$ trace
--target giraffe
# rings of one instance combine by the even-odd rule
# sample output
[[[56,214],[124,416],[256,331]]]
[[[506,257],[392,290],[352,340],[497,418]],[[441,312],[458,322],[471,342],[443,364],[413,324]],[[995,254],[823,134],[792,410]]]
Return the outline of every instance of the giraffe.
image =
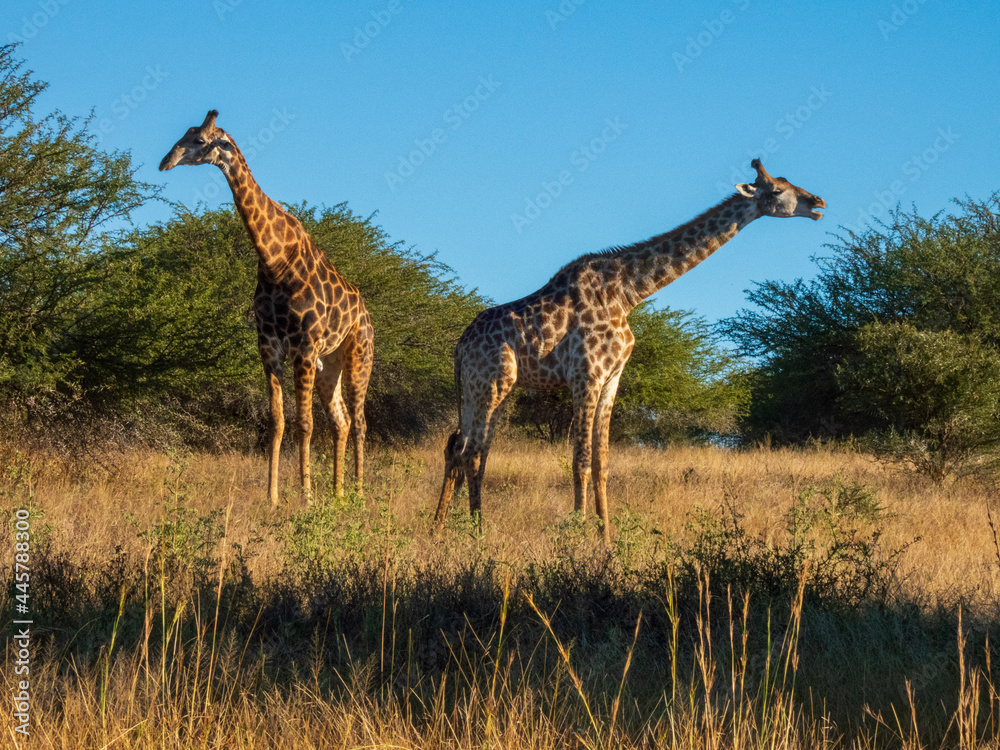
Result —
[[[364,404],[373,362],[373,328],[360,290],[343,278],[313,241],[301,223],[261,190],[230,134],[215,126],[218,110],[210,110],[201,126],[191,127],[162,160],[158,168],[163,172],[179,165],[213,164],[221,169],[231,189],[239,213],[247,229],[258,256],[258,281],[253,300],[259,348],[270,396],[271,429],[269,453],[269,497],[273,505],[278,505],[278,465],[284,426],[282,385],[283,363],[287,356],[292,362],[297,411],[297,433],[302,496],[311,500],[310,445],[313,426],[312,407],[314,385],[330,421],[334,440],[334,481],[336,494],[343,493],[344,457],[349,432],[353,438],[357,492],[362,492],[366,427]]]
[[[821,218],[826,201],[780,178],[773,178],[756,158],[750,163],[758,175],[753,183],[736,185],[736,193],[695,219],[671,231],[636,244],[584,255],[564,266],[538,291],[522,299],[485,310],[472,322],[459,339],[454,357],[460,425],[446,443],[444,481],[435,517],[436,533],[440,534],[454,493],[467,480],[471,514],[481,514],[481,486],[490,445],[497,425],[499,409],[515,384],[539,390],[568,387],[574,406],[573,480],[575,509],[585,516],[589,479],[593,483],[596,511],[602,523],[605,546],[610,546],[610,527],[606,491],[609,421],[620,378],[635,343],[626,317],[641,301],[706,259],[748,224],[761,216]]]

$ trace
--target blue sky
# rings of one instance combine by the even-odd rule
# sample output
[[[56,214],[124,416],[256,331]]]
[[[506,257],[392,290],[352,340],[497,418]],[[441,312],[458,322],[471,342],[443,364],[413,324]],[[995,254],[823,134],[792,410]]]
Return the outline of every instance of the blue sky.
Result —
[[[164,196],[193,207],[201,199],[214,206],[232,202],[218,169],[207,166],[157,173],[157,163],[186,128],[201,122],[208,108],[220,109],[219,122],[239,143],[264,191],[281,202],[332,205],[345,201],[362,217],[372,214],[393,239],[439,255],[463,282],[501,303],[534,291],[567,261],[583,253],[647,238],[686,221],[727,196],[733,183],[750,178],[749,161],[759,155],[768,169],[825,198],[829,207],[823,221],[760,219],[701,265],[654,296],[659,304],[691,310],[713,322],[745,306],[743,291],[755,281],[809,277],[837,225],[858,226],[897,202],[927,214],[946,209],[954,196],[987,197],[1000,187],[1000,8],[994,0],[946,0],[630,2],[560,0],[507,4],[397,0],[350,2],[219,0],[155,3],[66,0],[5,0],[0,29],[3,42],[24,39],[18,54],[50,86],[38,108],[83,116],[93,111],[104,148],[131,150],[141,179],[165,185]],[[168,208],[152,205],[138,217],[143,223],[167,218]]]

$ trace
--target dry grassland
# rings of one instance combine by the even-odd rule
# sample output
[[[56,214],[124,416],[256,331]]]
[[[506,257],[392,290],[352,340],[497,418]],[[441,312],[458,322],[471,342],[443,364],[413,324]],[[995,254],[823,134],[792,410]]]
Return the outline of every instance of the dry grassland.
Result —
[[[129,455],[98,471],[3,448],[0,496],[5,511],[30,505],[33,515],[33,604],[40,609],[33,659],[33,747],[616,747],[997,746],[999,706],[991,664],[1000,579],[1000,551],[986,511],[1000,518],[994,487],[979,480],[937,486],[904,469],[885,467],[860,454],[836,451],[613,448],[609,492],[619,545],[610,559],[597,550],[598,534],[573,517],[569,445],[498,439],[484,485],[484,528],[478,530],[457,497],[450,530],[440,542],[428,534],[441,480],[443,437],[415,447],[372,450],[366,505],[330,506],[320,457],[315,505],[306,509],[295,496],[294,460],[282,462],[287,501],[276,511],[266,501],[266,460],[257,454]],[[875,600],[810,600],[809,572],[773,598],[716,585],[691,552],[706,539],[706,519],[737,519],[746,536],[781,550],[788,544],[789,514],[811,488],[862,487],[873,505],[860,528],[892,584]],[[183,553],[207,563],[199,570],[164,553],[165,525],[182,518]],[[325,523],[341,550],[318,554],[308,525]],[[9,580],[12,550],[6,533],[0,551]],[[13,591],[9,582],[0,605],[9,623]],[[7,690],[14,682],[9,657],[2,669]],[[751,573],[768,582],[781,576],[771,570]],[[80,586],[79,600],[59,588]],[[4,729],[13,746],[30,746]]]

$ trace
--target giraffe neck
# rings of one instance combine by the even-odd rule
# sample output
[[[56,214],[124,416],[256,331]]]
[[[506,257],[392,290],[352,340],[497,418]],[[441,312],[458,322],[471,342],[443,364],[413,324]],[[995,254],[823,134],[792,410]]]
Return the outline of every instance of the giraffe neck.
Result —
[[[298,241],[305,231],[300,222],[285,211],[280,205],[265,194],[254,178],[240,149],[233,142],[233,159],[228,167],[220,166],[231,189],[237,209],[247,229],[257,253],[261,269],[266,270],[271,278],[277,279],[284,274],[304,245]]]
[[[615,252],[612,272],[617,278],[629,311],[643,300],[702,262],[751,222],[761,216],[755,202],[739,194],[735,194],[691,221],[669,232]]]

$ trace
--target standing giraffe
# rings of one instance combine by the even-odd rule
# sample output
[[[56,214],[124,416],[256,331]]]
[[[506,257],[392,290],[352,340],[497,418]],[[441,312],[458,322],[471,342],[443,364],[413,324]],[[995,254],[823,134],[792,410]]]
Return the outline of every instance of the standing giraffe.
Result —
[[[605,545],[610,545],[610,528],[606,492],[609,421],[621,374],[635,344],[626,317],[643,300],[707,258],[751,222],[762,216],[822,218],[823,200],[781,178],[773,178],[756,158],[751,164],[758,174],[754,183],[736,185],[737,193],[693,220],[665,234],[633,245],[585,255],[567,264],[541,289],[525,298],[483,311],[460,336],[455,355],[456,382],[459,392],[460,428],[449,437],[445,450],[445,477],[435,519],[437,533],[441,530],[454,492],[467,480],[471,514],[481,512],[481,485],[500,407],[515,384],[540,390],[568,387],[575,406],[573,468],[575,509],[585,516],[589,476],[592,472],[597,515],[602,520]]]
[[[219,112],[211,109],[201,126],[190,128],[158,165],[161,171],[180,165],[214,164],[222,170],[233,193],[235,203],[258,253],[258,280],[254,301],[259,350],[270,392],[272,426],[269,459],[269,496],[272,504],[278,505],[278,466],[284,423],[281,377],[284,357],[292,359],[297,411],[297,429],[302,496],[311,498],[310,445],[313,425],[312,398],[314,384],[331,423],[333,433],[335,490],[339,496],[343,492],[344,458],[349,429],[354,442],[357,491],[362,491],[366,423],[363,409],[373,362],[373,328],[361,293],[338,273],[298,220],[260,190],[232,137],[214,124]]]

